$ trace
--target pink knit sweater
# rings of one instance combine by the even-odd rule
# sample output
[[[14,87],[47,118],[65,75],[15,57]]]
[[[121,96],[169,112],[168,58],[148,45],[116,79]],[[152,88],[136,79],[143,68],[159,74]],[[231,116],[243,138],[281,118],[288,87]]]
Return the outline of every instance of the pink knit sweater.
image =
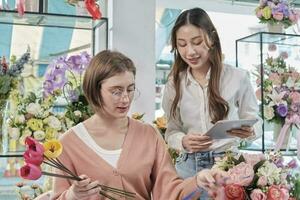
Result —
[[[65,164],[69,169],[79,175],[84,174],[91,177],[92,181],[98,180],[101,184],[122,189],[136,193],[136,199],[141,200],[147,199],[160,200],[175,200],[182,199],[193,191],[197,189],[196,181],[195,177],[189,179],[183,180],[179,178],[172,163],[165,143],[161,136],[155,130],[152,126],[130,119],[128,132],[126,138],[122,147],[122,151],[116,168],[113,167],[100,157],[88,146],[71,130],[64,134],[61,140],[63,147],[63,152],[59,158],[61,162]],[[66,195],[71,184],[71,181],[63,178],[55,178],[52,199],[66,199]],[[89,198],[89,200],[104,199],[102,196],[96,195]]]

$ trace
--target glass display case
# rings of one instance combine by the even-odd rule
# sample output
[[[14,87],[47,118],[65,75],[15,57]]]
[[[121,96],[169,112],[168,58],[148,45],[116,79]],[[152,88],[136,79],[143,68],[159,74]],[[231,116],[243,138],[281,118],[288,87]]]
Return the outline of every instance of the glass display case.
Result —
[[[18,58],[30,48],[31,59],[29,63],[25,65],[25,68],[22,74],[23,93],[32,91],[39,93],[42,87],[43,76],[50,61],[55,58],[64,55],[70,55],[85,51],[91,55],[93,55],[102,50],[107,49],[108,45],[108,23],[106,17],[99,20],[93,20],[88,16],[67,15],[50,13],[42,13],[26,12],[24,16],[20,17],[16,11],[1,10],[0,15],[0,55],[9,58],[14,55]],[[3,134],[8,130],[2,130],[7,126],[3,126],[0,130],[1,142],[1,146],[6,145],[5,149],[0,147],[0,199],[17,199],[17,193],[18,187],[15,186],[19,181],[26,182],[26,186],[21,189],[28,194],[32,194],[32,190],[29,186],[35,183],[42,185],[46,182],[43,180],[38,180],[38,182],[26,181],[19,178],[18,174],[18,170],[23,164],[22,152],[14,151],[16,145],[10,142],[5,144]]]
[[[244,68],[249,71],[250,77],[260,108],[260,115],[263,120],[263,136],[250,144],[243,144],[242,147],[249,150],[265,151],[274,148],[277,142],[278,136],[280,131],[283,126],[284,120],[287,115],[286,113],[280,113],[278,110],[280,106],[287,108],[288,114],[289,116],[291,99],[289,96],[290,92],[296,88],[287,81],[291,82],[293,76],[290,69],[300,72],[300,35],[285,34],[279,33],[259,32],[236,40],[236,67]],[[288,129],[287,133],[281,149],[285,155],[294,155],[296,152],[296,147],[297,143],[296,138],[297,128],[294,126]],[[279,113],[280,117],[275,118]]]

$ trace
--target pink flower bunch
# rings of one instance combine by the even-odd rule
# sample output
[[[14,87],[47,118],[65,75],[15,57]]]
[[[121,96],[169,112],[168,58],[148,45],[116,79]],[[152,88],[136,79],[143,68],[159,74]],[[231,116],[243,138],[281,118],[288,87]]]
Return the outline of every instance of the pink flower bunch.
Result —
[[[221,160],[217,161],[213,168],[224,170],[227,174],[227,178],[224,180],[218,180],[219,183],[223,182],[216,191],[215,193],[214,199],[219,200],[286,200],[292,200],[297,194],[293,193],[294,183],[290,181],[292,176],[291,169],[296,167],[295,165],[295,161],[293,160],[287,164],[283,164],[283,158],[278,154],[274,156],[260,154],[241,154],[238,158],[228,152]],[[227,165],[227,167],[223,168]]]

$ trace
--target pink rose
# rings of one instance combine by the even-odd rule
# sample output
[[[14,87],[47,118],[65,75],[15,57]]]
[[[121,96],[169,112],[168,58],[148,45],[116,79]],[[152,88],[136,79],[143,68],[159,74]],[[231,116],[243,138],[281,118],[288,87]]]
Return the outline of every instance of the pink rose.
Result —
[[[279,21],[283,20],[284,15],[282,15],[284,14],[280,12],[276,12],[274,13],[273,14],[273,18]]]
[[[264,176],[260,176],[262,177],[259,177],[257,184],[258,186],[262,186],[263,187],[267,185],[267,178]]]
[[[284,52],[281,52],[279,56],[283,58],[283,59],[287,59],[288,57],[288,53],[286,51],[282,51]]]
[[[265,156],[262,154],[261,153],[257,154],[253,154],[243,153],[243,156],[247,164],[249,164],[253,166],[259,162],[263,160],[265,160]]]
[[[257,9],[256,14],[257,17],[260,18],[262,17],[262,9]]]
[[[289,194],[289,190],[285,187],[281,187],[281,189],[283,196],[282,200],[289,200],[290,195]]]
[[[270,79],[274,85],[280,85],[281,84],[281,80],[280,76],[276,73],[270,73],[269,77],[269,81]]]
[[[259,189],[254,189],[251,193],[250,197],[251,199],[252,200],[266,200],[267,198],[266,194],[264,193]]]
[[[276,51],[277,47],[275,44],[269,44],[268,46],[268,50],[271,51]]]
[[[289,97],[292,101],[292,103],[300,103],[300,93],[298,92],[291,92],[289,96]]]
[[[224,199],[229,200],[244,200],[245,198],[245,191],[243,187],[237,184],[229,184],[231,185],[226,185],[225,188],[225,192],[226,198]]]
[[[228,176],[229,178],[226,183],[229,184],[237,184],[243,186],[247,186],[252,182],[254,175],[254,173],[253,166],[244,162],[241,162],[241,163],[228,170]]]
[[[298,19],[297,15],[292,13],[289,15],[289,19],[293,24],[297,23]]]
[[[279,186],[275,185],[271,185],[273,186],[269,187],[267,195],[267,199],[270,200],[283,200],[284,196],[285,196],[281,190]]]

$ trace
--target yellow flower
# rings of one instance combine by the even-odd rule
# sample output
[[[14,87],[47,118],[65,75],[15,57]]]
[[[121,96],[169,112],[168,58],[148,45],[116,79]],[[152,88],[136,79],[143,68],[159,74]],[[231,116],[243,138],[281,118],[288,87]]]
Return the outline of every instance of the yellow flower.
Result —
[[[272,11],[270,7],[266,6],[264,9],[263,7],[262,14],[265,19],[270,19],[271,17]]]
[[[166,125],[167,121],[165,117],[159,117],[155,120],[157,121],[155,122],[158,128],[161,129],[165,129],[166,127]]]
[[[27,122],[27,126],[34,131],[41,130],[43,130],[43,121],[38,119],[31,118],[31,120],[30,118]]]
[[[140,120],[142,121],[142,119],[144,115],[144,113],[142,114],[135,112],[137,113],[133,113],[132,116],[133,119]]]
[[[57,133],[56,129],[48,127],[47,127],[45,131],[46,133],[46,137],[45,135],[46,139],[47,140],[55,139],[57,135]]]
[[[55,158],[59,156],[62,152],[63,147],[61,143],[57,140],[53,139],[48,141],[43,144],[45,151],[44,150],[44,155],[48,158]]]

